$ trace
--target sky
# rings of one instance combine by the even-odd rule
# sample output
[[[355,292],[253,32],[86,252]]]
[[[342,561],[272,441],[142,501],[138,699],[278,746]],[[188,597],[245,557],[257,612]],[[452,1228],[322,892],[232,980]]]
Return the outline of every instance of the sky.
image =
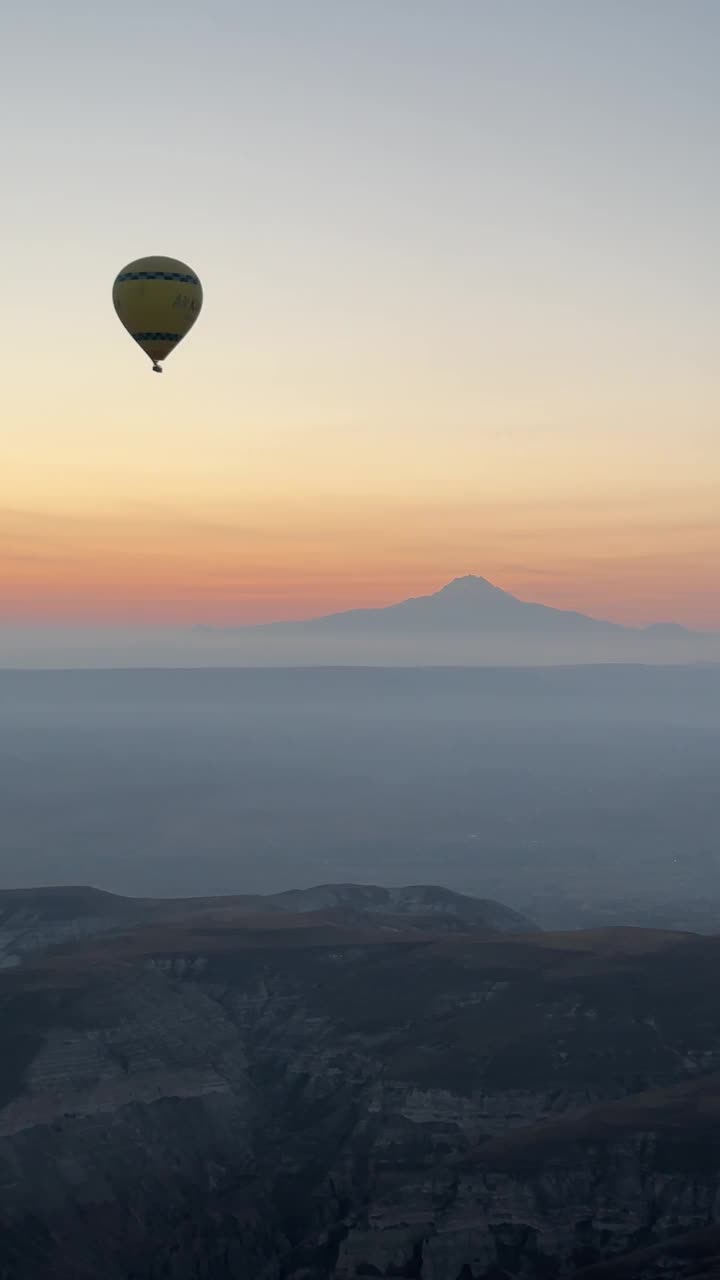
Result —
[[[0,312],[0,619],[7,622],[220,623],[296,618],[433,591],[458,574],[477,573],[528,599],[635,623],[663,619],[720,629],[719,169],[718,164],[720,7],[715,0],[436,0],[145,1],[37,0],[5,6],[0,21],[3,288]],[[199,272],[205,295],[204,313],[158,377],[119,324],[110,302],[113,278],[126,262],[154,252],[177,257]]]

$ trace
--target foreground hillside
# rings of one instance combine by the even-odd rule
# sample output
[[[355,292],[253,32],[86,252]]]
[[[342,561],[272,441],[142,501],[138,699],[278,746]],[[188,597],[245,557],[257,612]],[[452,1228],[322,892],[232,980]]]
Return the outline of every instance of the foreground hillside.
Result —
[[[499,1280],[517,1277],[671,1277],[720,1274],[720,939],[629,929],[563,934],[432,931],[431,922],[376,914],[374,902],[345,921],[333,917],[333,905],[307,912],[227,906],[140,924],[27,956],[0,976],[3,1052],[0,1062],[0,1267],[1,1280],[221,1280],[350,1280],[357,1276],[399,1276],[428,1280]]]

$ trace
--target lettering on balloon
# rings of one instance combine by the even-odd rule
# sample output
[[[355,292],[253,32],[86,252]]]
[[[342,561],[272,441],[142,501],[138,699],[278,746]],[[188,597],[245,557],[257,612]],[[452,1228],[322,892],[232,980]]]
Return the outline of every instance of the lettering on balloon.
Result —
[[[198,311],[198,304],[195,298],[186,294],[178,293],[173,304],[173,309],[177,308],[194,312]]]

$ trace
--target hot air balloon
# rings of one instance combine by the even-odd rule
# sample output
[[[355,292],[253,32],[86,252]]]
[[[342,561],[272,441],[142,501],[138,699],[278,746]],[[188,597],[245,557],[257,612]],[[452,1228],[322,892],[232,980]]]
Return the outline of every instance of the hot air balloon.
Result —
[[[202,287],[196,273],[182,262],[167,257],[153,256],[136,260],[123,268],[116,277],[113,288],[113,303],[121,323],[150,359],[155,372],[162,372],[161,364],[193,326],[201,310],[203,299]]]

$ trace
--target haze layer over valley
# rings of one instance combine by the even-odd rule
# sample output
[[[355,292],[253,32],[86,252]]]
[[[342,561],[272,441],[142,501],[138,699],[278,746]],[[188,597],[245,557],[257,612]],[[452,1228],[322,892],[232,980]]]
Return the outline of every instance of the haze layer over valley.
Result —
[[[717,801],[717,763],[720,758],[720,668],[601,667],[562,669],[35,672],[0,673],[0,807],[3,813],[2,881],[5,886],[81,883],[124,894],[266,893],[332,881],[385,884],[434,883],[506,902],[544,925],[569,927],[607,921],[709,929],[720,927],[720,818]]]

